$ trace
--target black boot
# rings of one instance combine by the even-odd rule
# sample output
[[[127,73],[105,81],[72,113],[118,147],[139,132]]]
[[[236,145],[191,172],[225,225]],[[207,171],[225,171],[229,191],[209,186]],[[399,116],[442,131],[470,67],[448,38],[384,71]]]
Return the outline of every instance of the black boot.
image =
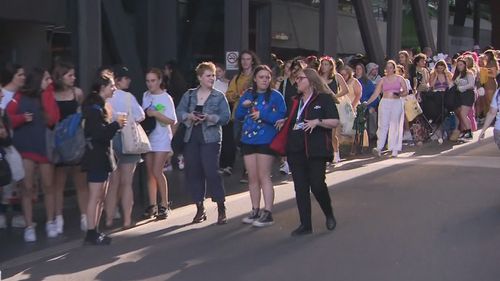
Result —
[[[205,208],[204,207],[203,202],[200,202],[196,203],[197,208],[197,212],[194,218],[193,219],[192,223],[200,223],[206,220],[207,219],[206,214]]]
[[[326,216],[326,228],[329,230],[334,230],[336,226],[336,221],[334,216],[333,214],[330,216]]]
[[[95,228],[91,230],[88,230],[86,236],[84,240],[84,244],[95,245],[109,245],[111,242],[111,238],[106,235],[103,233],[98,233]]]
[[[301,224],[298,228],[293,231],[292,230],[291,236],[300,236],[307,235],[312,233],[312,227],[307,227]]]
[[[219,202],[217,203],[218,207],[218,217],[217,224],[219,225],[226,224],[227,222],[226,212],[226,208],[224,202]]]

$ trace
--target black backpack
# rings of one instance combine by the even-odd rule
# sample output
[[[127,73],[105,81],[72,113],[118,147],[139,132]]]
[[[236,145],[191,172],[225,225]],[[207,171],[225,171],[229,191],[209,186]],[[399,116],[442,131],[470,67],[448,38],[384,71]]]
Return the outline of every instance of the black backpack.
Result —
[[[4,149],[0,147],[0,186],[4,186],[10,184],[12,181],[12,174],[10,166],[5,157],[6,153]]]

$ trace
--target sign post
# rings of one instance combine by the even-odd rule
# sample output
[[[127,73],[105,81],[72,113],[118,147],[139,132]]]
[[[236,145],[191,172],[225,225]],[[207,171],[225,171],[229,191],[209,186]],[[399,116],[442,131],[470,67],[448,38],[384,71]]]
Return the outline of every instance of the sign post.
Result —
[[[229,51],[227,52],[226,53],[226,70],[238,70],[238,64],[239,52],[237,51]]]

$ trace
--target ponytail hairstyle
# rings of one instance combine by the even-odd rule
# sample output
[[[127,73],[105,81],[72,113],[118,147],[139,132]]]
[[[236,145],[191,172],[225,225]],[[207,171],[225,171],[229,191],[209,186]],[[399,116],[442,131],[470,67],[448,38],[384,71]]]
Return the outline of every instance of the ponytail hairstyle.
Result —
[[[252,95],[254,100],[256,100],[258,95],[257,90],[257,85],[255,81],[255,79],[257,75],[257,73],[263,70],[268,72],[271,76],[271,81],[272,81],[273,73],[271,69],[266,65],[259,65],[255,67],[255,68],[252,75]],[[264,94],[264,98],[266,102],[269,102],[272,90],[271,87],[272,82],[271,82],[266,90]]]
[[[96,77],[91,87],[91,91],[85,98],[83,102],[83,106],[88,106],[97,105],[103,109],[103,115],[106,120],[108,116],[108,114],[105,108],[105,101],[103,97],[101,97],[100,93],[102,88],[105,87],[109,86],[113,82],[113,78],[108,75],[103,75]]]

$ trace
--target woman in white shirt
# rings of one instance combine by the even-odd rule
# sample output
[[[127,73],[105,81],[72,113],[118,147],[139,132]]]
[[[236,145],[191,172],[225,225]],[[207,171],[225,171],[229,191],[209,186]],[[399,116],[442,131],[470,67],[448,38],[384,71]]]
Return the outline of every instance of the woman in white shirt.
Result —
[[[500,90],[497,90],[493,97],[490,105],[490,109],[486,117],[485,122],[480,134],[479,139],[480,140],[484,138],[485,132],[496,117],[496,121],[494,127],[494,140],[500,150],[500,101],[499,92]]]
[[[113,222],[113,218],[115,214],[118,198],[118,194],[120,194],[123,214],[123,227],[128,228],[132,225],[131,218],[133,203],[133,192],[132,188],[133,178],[137,163],[141,161],[141,154],[122,154],[122,147],[121,132],[118,132],[113,139],[113,147],[114,153],[117,158],[118,167],[111,175],[105,203],[106,217],[106,226],[111,227]],[[108,99],[108,102],[112,108],[113,115],[113,121],[117,120],[118,113],[124,113],[131,114],[136,123],[140,122],[145,119],[145,114],[134,95],[126,91],[129,87],[131,81],[128,69],[125,67],[119,67],[114,72],[116,87],[117,88],[112,98]]]
[[[468,117],[469,112],[474,104],[475,98],[474,88],[475,86],[475,77],[472,71],[467,69],[467,65],[465,59],[460,57],[457,61],[456,69],[452,79],[459,93],[459,104],[460,106],[457,110],[460,124],[461,136],[465,139],[472,139],[471,125],[471,121]]]
[[[148,179],[148,190],[150,205],[145,211],[144,216],[146,218],[166,219],[168,208],[168,189],[167,180],[163,172],[163,168],[172,155],[171,141],[172,137],[172,131],[171,126],[175,124],[177,121],[173,99],[162,87],[162,71],[156,68],[151,68],[146,75],[146,83],[148,91],[144,92],[142,106],[148,117],[155,117],[156,125],[149,135],[149,140],[151,145],[152,151],[146,154],[146,163]],[[159,192],[161,197],[161,202],[157,205],[157,192]]]

